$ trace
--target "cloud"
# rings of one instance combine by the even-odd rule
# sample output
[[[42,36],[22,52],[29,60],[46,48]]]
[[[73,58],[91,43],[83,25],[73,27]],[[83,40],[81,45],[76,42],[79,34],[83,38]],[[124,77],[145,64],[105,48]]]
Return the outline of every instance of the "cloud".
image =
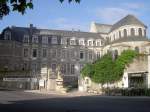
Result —
[[[138,13],[132,10],[128,9],[120,8],[113,7],[109,7],[107,8],[100,8],[96,10],[96,16],[99,17],[102,22],[106,23],[113,24],[119,20],[123,17],[129,14],[138,15]]]
[[[72,30],[72,29],[76,30],[87,31],[88,29],[88,25],[86,23],[78,22],[74,20],[71,20],[71,21],[66,18],[58,18],[50,22],[53,24],[54,24],[57,29],[68,30]]]
[[[130,9],[140,9],[145,7],[145,4],[143,3],[123,3],[122,6]]]
[[[66,23],[67,21],[67,19],[65,18],[62,17],[58,18],[52,21],[55,23],[58,24]]]

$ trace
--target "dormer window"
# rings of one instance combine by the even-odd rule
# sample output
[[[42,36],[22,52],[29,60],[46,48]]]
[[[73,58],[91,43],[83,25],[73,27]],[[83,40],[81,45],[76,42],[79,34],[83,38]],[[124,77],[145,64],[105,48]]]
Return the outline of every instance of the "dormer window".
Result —
[[[70,41],[70,45],[75,45],[75,39],[71,39]]]
[[[28,35],[24,35],[23,42],[25,43],[29,43],[29,36]]]
[[[84,45],[84,40],[79,40],[79,45]]]
[[[42,39],[42,43],[44,44],[48,44],[48,37],[47,36],[43,36]]]
[[[53,36],[51,40],[52,44],[58,44],[57,37],[58,36]]]
[[[4,35],[5,40],[11,40],[11,32],[10,31],[6,31]]]
[[[92,46],[92,40],[89,40],[88,42],[88,46]]]
[[[101,46],[100,41],[97,41],[97,46]]]
[[[33,44],[34,43],[38,43],[38,36],[34,35],[32,39]]]
[[[67,39],[66,38],[62,38],[61,40],[61,44],[66,45],[67,43]]]

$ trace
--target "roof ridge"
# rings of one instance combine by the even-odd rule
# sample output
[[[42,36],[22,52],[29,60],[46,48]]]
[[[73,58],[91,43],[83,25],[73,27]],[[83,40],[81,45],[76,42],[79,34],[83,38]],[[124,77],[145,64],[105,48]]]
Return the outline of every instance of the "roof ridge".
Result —
[[[145,27],[147,26],[145,25],[143,25],[145,24],[138,19],[138,18],[131,14],[128,14],[128,15],[124,17],[114,24],[113,24],[110,32],[111,32],[119,27],[126,25],[135,24],[139,24]]]
[[[107,24],[103,23],[105,24],[101,23],[96,23],[95,21],[95,24],[102,25],[113,26],[109,24]]]

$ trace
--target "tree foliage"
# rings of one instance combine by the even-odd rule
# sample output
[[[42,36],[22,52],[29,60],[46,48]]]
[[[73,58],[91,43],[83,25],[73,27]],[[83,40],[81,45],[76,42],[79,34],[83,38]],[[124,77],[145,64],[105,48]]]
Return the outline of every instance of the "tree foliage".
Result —
[[[132,50],[126,50],[121,53],[121,54],[117,59],[113,60],[112,55],[113,54],[109,53],[105,55],[100,59],[99,59],[93,64],[88,64],[82,69],[81,73],[83,76],[83,77],[87,76],[91,78],[93,82],[105,84],[103,83],[110,83],[120,80],[122,77],[124,70],[128,64],[132,62],[133,59],[137,56],[137,52],[136,52]]]
[[[3,19],[1,18],[7,15],[12,11],[17,11],[19,13],[24,14],[25,13],[27,9],[33,9],[33,0],[0,0],[0,19]],[[80,0],[68,0],[69,3],[73,2],[80,3]],[[61,3],[65,1],[66,0],[59,0]],[[43,1],[45,0],[41,1],[41,2],[45,2]]]
[[[92,74],[94,74],[94,65],[90,63],[86,64],[86,66],[82,69],[82,73],[84,77],[85,76],[91,77]]]

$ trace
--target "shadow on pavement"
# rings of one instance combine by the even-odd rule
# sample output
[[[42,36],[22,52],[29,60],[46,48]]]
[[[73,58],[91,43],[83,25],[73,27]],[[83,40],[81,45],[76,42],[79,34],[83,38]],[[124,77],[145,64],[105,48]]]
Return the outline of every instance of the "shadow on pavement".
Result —
[[[65,97],[60,98],[56,98],[40,99],[33,100],[15,101],[9,101],[9,104],[0,104],[0,112],[150,112],[150,99],[148,98],[134,98],[112,97],[108,97],[90,96],[84,96],[80,97],[69,97],[63,98]]]

